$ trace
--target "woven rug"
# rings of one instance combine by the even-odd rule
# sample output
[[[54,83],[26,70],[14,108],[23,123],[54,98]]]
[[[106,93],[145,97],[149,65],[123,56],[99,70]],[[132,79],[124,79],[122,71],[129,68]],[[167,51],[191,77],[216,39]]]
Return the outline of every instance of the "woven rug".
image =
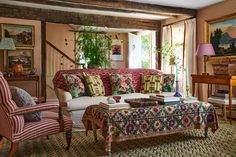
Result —
[[[209,157],[210,156],[214,157],[223,156],[236,156],[236,124],[231,125],[228,123],[223,121],[219,121],[219,128],[214,135],[209,130],[209,137],[205,139],[203,130],[193,130],[171,135],[161,136],[153,138],[143,139],[124,142],[116,143],[112,143],[112,155],[116,157],[126,157],[124,156],[133,157],[144,157],[173,156],[177,157],[182,156],[199,156],[203,157],[205,156]],[[20,143],[20,145],[16,155],[18,157],[85,157],[106,156],[104,149],[104,140],[100,135],[98,138],[98,142],[94,143],[93,135],[91,131],[86,137],[85,132],[74,132],[73,135],[70,151],[65,151],[66,143],[64,134],[52,135],[48,141],[45,137]],[[0,156],[6,156],[6,155],[10,148],[10,142],[4,140],[5,144],[0,146]]]

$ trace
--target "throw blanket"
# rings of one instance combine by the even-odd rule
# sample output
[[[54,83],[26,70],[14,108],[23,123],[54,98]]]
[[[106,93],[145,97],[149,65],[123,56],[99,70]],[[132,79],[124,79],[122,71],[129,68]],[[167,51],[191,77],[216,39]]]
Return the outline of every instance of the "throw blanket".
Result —
[[[206,128],[211,128],[212,132],[215,132],[218,128],[217,118],[213,105],[203,102],[198,103],[192,103],[175,105],[165,106],[159,106],[161,105],[135,108],[123,109],[119,109],[107,110],[102,108],[97,105],[89,106],[86,110],[82,120],[86,129],[86,134],[88,130],[92,130],[92,123],[96,124],[96,128],[100,128],[102,134],[106,139],[108,136],[110,141],[122,141],[132,139],[147,137],[157,136],[162,134],[166,134],[178,132],[188,129],[195,128],[195,129]]]

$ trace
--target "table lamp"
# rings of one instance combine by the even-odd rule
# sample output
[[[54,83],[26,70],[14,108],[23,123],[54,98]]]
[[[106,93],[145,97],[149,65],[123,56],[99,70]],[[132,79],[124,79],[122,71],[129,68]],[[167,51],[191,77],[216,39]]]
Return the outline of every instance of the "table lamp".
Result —
[[[12,38],[7,38],[3,37],[0,43],[0,50],[15,50],[16,49],[15,46],[14,42]]]
[[[200,45],[199,43],[196,53],[197,56],[204,56],[204,73],[201,74],[205,75],[209,75],[206,71],[206,65],[207,57],[210,56],[214,56],[215,54],[214,48],[213,48],[212,44],[206,43],[201,43]]]

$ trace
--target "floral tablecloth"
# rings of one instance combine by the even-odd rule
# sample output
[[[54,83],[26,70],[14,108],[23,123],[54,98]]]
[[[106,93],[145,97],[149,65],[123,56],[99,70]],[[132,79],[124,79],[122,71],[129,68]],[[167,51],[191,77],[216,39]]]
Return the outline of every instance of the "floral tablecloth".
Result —
[[[111,142],[128,140],[132,139],[148,137],[157,136],[163,134],[168,134],[194,128],[196,129],[205,128],[211,128],[212,132],[215,132],[218,128],[217,117],[214,109],[212,104],[201,102],[199,103],[192,103],[175,105],[165,106],[150,106],[137,108],[121,109],[117,109],[109,110],[102,108],[97,105],[89,106],[86,110],[83,116],[82,120],[86,129],[86,133],[89,130],[93,130],[93,125],[96,125],[96,128],[100,128],[100,130],[107,143],[106,150],[110,152],[110,144]]]

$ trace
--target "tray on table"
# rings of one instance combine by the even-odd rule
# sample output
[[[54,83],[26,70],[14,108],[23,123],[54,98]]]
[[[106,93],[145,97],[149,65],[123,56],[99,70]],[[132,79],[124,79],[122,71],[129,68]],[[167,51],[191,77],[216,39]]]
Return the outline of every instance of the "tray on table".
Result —
[[[146,98],[137,98],[133,99],[125,99],[125,102],[130,104],[130,107],[137,107],[150,106],[154,106],[158,104],[158,101],[154,99]]]

